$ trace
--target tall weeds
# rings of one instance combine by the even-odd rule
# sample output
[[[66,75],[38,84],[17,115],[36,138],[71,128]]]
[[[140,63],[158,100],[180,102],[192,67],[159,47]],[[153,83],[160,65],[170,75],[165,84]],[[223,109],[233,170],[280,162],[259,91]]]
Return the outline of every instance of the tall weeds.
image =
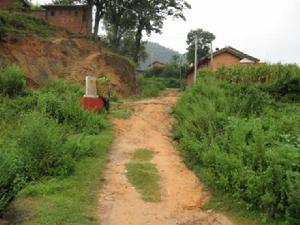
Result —
[[[217,193],[224,194],[229,194],[234,201],[243,201],[248,208],[262,213],[271,219],[280,221],[284,220],[286,224],[300,224],[300,136],[300,107],[299,103],[300,79],[300,69],[294,65],[262,65],[257,67],[247,67],[223,68],[216,71],[203,71],[199,74],[200,78],[197,84],[185,93],[175,107],[174,113],[177,120],[175,127],[175,138],[179,141],[181,151],[188,166],[196,170],[202,180]]]

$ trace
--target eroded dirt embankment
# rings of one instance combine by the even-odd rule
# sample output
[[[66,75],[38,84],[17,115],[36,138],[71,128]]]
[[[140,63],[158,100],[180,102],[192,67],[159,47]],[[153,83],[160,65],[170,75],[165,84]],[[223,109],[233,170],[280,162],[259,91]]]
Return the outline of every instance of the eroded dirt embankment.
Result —
[[[103,225],[213,225],[229,225],[233,224],[227,218],[222,215],[211,212],[206,212],[200,209],[208,198],[208,193],[204,190],[202,185],[191,171],[187,169],[181,161],[180,157],[173,144],[170,135],[172,120],[170,113],[178,95],[177,91],[168,91],[158,98],[140,101],[133,103],[134,113],[128,120],[115,120],[114,125],[117,132],[117,136],[113,144],[110,157],[105,176],[105,184],[103,189],[99,194],[99,215]],[[157,203],[150,203],[144,202],[133,186],[128,181],[126,177],[125,165],[129,162],[132,153],[139,148],[145,148],[152,149],[156,154],[152,161],[156,165],[161,177],[161,189],[162,201]]]
[[[4,40],[0,40],[0,62],[5,61],[19,65],[25,70],[28,81],[30,85],[35,87],[41,85],[46,81],[60,78],[64,78],[69,80],[78,81],[84,85],[85,75],[92,75],[96,76],[105,75],[109,76],[112,80],[113,88],[116,92],[125,97],[135,93],[137,89],[135,70],[134,66],[126,59],[110,52],[100,47],[99,42],[95,42],[85,38],[59,37],[51,38],[46,40],[33,36],[28,36],[20,38],[16,38],[13,34],[9,34]]]

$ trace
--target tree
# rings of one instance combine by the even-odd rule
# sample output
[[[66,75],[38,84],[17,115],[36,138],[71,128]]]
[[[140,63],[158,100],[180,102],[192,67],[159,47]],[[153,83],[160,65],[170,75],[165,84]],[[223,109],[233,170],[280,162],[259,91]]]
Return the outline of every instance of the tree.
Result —
[[[164,20],[169,16],[173,16],[175,18],[180,18],[185,20],[183,13],[184,10],[192,7],[184,0],[133,0],[134,8],[134,12],[132,15],[136,22],[135,29],[135,45],[134,56],[133,58],[134,62],[138,63],[140,59],[140,49],[142,46],[142,42],[143,32],[146,32],[147,35],[150,36],[152,32],[161,33],[161,28],[162,30]]]
[[[134,10],[134,5],[133,5],[131,0],[110,0],[107,5],[107,12],[105,16],[105,25],[108,37],[110,44],[113,49],[117,50],[120,48],[122,37],[126,36],[126,32],[130,34],[133,29],[134,31],[135,23],[135,22],[132,16],[132,10]]]
[[[188,33],[187,37],[187,41],[186,41],[188,45],[187,51],[187,59],[189,63],[193,63],[194,62],[195,52],[195,37],[197,37],[198,41],[198,52],[197,50],[198,55],[198,59],[199,59],[208,55],[210,51],[210,43],[216,38],[214,34],[209,32],[202,29],[195,29],[197,30],[192,30]]]
[[[134,37],[133,60],[137,63],[141,60],[143,52],[140,50],[144,48],[143,37],[143,32],[150,36],[152,32],[161,33],[161,28],[162,30],[164,20],[169,16],[173,16],[175,18],[185,19],[183,12],[184,9],[190,8],[190,6],[185,0],[126,0],[120,1],[114,0],[109,2],[111,4],[105,17],[106,21],[108,34],[111,45],[118,49],[120,46],[124,34],[129,31],[134,31]]]
[[[76,1],[74,0],[54,0],[51,2],[55,5],[74,5]]]

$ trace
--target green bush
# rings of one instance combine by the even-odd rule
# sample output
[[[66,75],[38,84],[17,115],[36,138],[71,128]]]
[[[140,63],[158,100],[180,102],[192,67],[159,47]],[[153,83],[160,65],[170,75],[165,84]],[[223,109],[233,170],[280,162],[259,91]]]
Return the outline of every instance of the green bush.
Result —
[[[5,96],[6,95],[10,97],[15,97],[15,96],[23,94],[25,90],[26,86],[26,82],[23,71],[20,67],[13,65],[0,70],[0,93]]]
[[[20,174],[20,169],[19,160],[15,150],[13,149],[0,149],[0,203],[0,213],[15,196],[21,189],[24,185],[25,183],[25,179]]]
[[[202,180],[217,193],[230,195],[233,201],[242,202],[250,209],[264,213],[268,217],[277,221],[284,220],[284,224],[299,224],[300,168],[300,127],[295,124],[300,124],[300,108],[296,98],[300,89],[296,80],[300,78],[299,68],[288,65],[263,65],[256,68],[223,68],[214,72],[210,71],[202,71],[198,83],[184,94],[175,107],[174,112],[177,122],[175,126],[175,138],[179,141],[181,151],[188,166],[196,170]],[[284,90],[281,88],[283,83],[290,87]]]
[[[143,97],[154,97],[158,96],[161,91],[167,88],[179,88],[183,86],[180,80],[178,79],[173,78],[153,77],[140,77],[138,81],[139,82],[140,96]]]
[[[4,122],[10,120],[12,121],[19,117],[21,113],[28,112],[35,108],[37,105],[37,95],[32,93],[33,94],[28,94],[26,95],[13,98],[3,97],[0,96],[0,116]]]
[[[30,180],[36,180],[44,176],[67,175],[72,171],[73,165],[69,152],[66,152],[64,148],[62,148],[66,140],[64,131],[58,124],[37,112],[33,112],[24,116],[22,123],[22,130],[18,139],[18,146],[21,152],[19,152],[23,166],[23,170],[26,176]]]
[[[26,183],[32,181],[38,182],[41,180],[46,180],[46,177],[63,176],[67,176],[71,174],[76,163],[86,157],[95,157],[98,153],[99,148],[94,147],[98,140],[98,135],[110,129],[111,126],[107,116],[85,111],[81,108],[79,100],[83,94],[79,85],[60,80],[50,82],[36,92],[26,91],[14,91],[14,98],[4,95],[0,95],[0,134],[2,137],[0,143],[0,211],[4,210],[9,203]]]
[[[155,78],[157,77],[146,78],[140,77],[138,81],[139,82],[140,96],[143,97],[155,97],[159,95],[160,91],[164,90],[167,86],[166,87],[166,82],[164,78]]]
[[[12,12],[0,11],[0,33],[3,33],[10,32],[22,35],[24,34],[35,35],[45,38],[50,36],[53,35],[54,31],[55,31],[55,27],[48,24],[44,21],[41,19],[35,18],[25,13],[14,11],[16,12]]]

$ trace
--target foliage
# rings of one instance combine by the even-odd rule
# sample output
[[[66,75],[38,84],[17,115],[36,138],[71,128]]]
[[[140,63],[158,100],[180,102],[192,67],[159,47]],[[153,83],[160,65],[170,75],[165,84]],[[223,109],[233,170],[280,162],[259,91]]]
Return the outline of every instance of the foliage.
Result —
[[[25,182],[23,177],[19,176],[18,174],[20,171],[20,166],[18,161],[18,157],[16,153],[15,149],[5,149],[2,147],[0,147],[0,162],[1,160],[0,169],[0,212],[5,208],[8,203],[12,200],[24,185]]]
[[[161,91],[167,88],[168,84],[168,80],[164,78],[160,77],[156,77],[146,78],[140,77],[138,80],[139,84],[140,94],[139,92],[140,97],[146,98],[158,96]]]
[[[0,70],[0,94],[9,96],[10,97],[15,97],[15,96],[23,94],[25,91],[26,83],[23,70],[19,67],[15,65],[12,65]]]
[[[95,225],[99,224],[98,218],[95,212],[98,205],[97,192],[103,183],[103,174],[105,167],[107,156],[107,152],[111,143],[113,135],[111,131],[100,132],[100,135],[85,136],[83,135],[80,142],[80,152],[85,153],[87,148],[91,150],[95,153],[90,157],[86,157],[76,163],[73,175],[64,178],[58,177],[53,177],[50,179],[44,179],[39,182],[29,184],[19,193],[19,197],[12,203],[12,207],[19,211],[26,211],[35,216],[26,219],[26,223],[35,225],[48,224],[62,224]],[[74,138],[75,144],[78,139]]]
[[[54,0],[51,2],[55,5],[74,5],[76,1],[74,0]]]
[[[120,2],[114,1],[109,1],[107,4],[107,11],[105,15],[106,25],[108,33],[109,41],[117,50],[120,46],[122,38],[127,32],[134,32],[133,60],[136,64],[140,61],[141,57],[140,53],[143,46],[142,36],[144,31],[148,36],[153,32],[160,33],[163,26],[163,22],[168,16],[172,16],[175,18],[180,18],[185,19],[183,11],[191,6],[184,0],[157,0],[151,1],[144,0],[124,1]]]
[[[22,129],[18,138],[18,143],[20,159],[24,164],[23,167],[23,171],[28,180],[36,180],[44,176],[67,175],[72,171],[73,166],[73,162],[71,158],[71,154],[62,147],[65,141],[64,131],[56,122],[46,117],[42,114],[37,112],[33,112],[25,115],[22,124]]]
[[[46,38],[52,36],[55,30],[55,27],[50,25],[43,21],[43,20],[32,17],[25,13],[17,12],[11,12],[1,11],[0,14],[0,34],[2,33],[4,34],[8,32],[9,32],[20,35],[35,35],[39,37]],[[0,37],[1,39],[1,34]]]
[[[163,67],[155,67],[148,69],[144,72],[144,76],[147,77],[157,77],[172,78],[180,80],[183,76],[186,73],[187,69],[186,65],[167,64]]]
[[[260,64],[262,65],[250,66],[239,66],[228,68],[220,68],[214,73],[208,70],[201,70],[199,76],[206,76],[215,75],[217,78],[229,81],[231,83],[258,83],[260,84],[259,88],[273,96],[276,100],[295,101],[299,102],[300,94],[300,68],[296,65],[290,65],[274,64],[276,65]]]
[[[188,166],[192,167],[206,184],[219,194],[229,194],[234,201],[244,202],[248,209],[258,211],[270,218],[276,220],[285,220],[285,224],[300,224],[299,212],[300,152],[300,127],[295,124],[300,124],[300,107],[297,99],[289,96],[290,91],[298,93],[300,86],[294,86],[294,80],[300,78],[299,68],[293,65],[263,65],[257,67],[220,69],[215,72],[207,71],[202,71],[197,84],[183,95],[182,99],[178,102],[174,111],[177,122],[175,126],[175,138],[179,141],[181,151]],[[282,82],[285,84],[292,83],[293,88],[282,91]]]
[[[38,3],[30,3],[31,10],[41,10],[42,9],[40,4]]]
[[[27,91],[21,95],[19,93],[12,98],[4,95],[0,95],[0,112],[1,116],[0,127],[0,158],[1,162],[0,169],[0,211],[2,211],[7,205],[27,183],[33,181],[38,182],[49,178],[60,177],[67,177],[73,173],[74,169],[79,161],[88,157],[96,157],[98,153],[94,145],[96,142],[95,138],[103,133],[111,130],[111,126],[106,116],[92,112],[87,112],[80,108],[79,98],[83,95],[79,85],[61,81],[53,81],[47,84],[38,91],[34,92]]]
[[[214,38],[216,38],[214,34],[209,32],[202,29],[195,29],[197,30],[192,30],[188,33],[187,37],[187,41],[186,41],[188,45],[187,51],[187,59],[189,63],[194,63],[195,53],[195,37],[197,37],[198,45],[197,44],[198,49],[197,53],[198,55],[198,59],[200,59],[208,55],[210,51],[210,43],[216,39]]]
[[[152,89],[154,93],[158,90],[160,91],[161,90],[167,88],[183,88],[184,86],[182,78],[185,73],[187,69],[186,65],[170,64],[166,64],[165,66],[161,67],[154,67],[149,69],[144,72],[144,79],[140,79],[140,84],[142,92],[144,90]],[[161,87],[162,83],[164,87]],[[152,95],[155,96],[156,94]],[[157,88],[154,87],[157,86]]]

